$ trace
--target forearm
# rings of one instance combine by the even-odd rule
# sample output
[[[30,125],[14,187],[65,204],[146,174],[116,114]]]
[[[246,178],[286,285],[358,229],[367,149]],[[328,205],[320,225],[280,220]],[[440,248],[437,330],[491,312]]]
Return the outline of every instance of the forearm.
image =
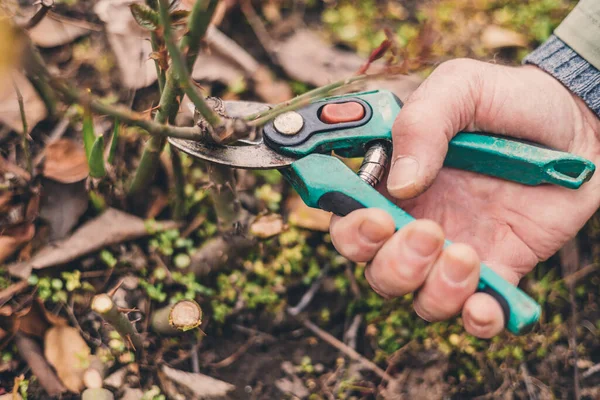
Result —
[[[596,0],[582,0],[560,25],[548,40],[524,59],[524,63],[536,65],[553,76],[562,83],[572,92],[582,99],[596,115],[600,117],[600,3]]]

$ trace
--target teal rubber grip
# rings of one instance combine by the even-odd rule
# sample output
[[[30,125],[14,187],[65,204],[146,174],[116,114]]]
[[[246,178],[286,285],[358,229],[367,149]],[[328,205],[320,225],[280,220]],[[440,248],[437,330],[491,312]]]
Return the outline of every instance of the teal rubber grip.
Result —
[[[456,168],[483,174],[528,185],[553,184],[572,189],[576,189],[591,178],[595,170],[595,165],[590,161],[576,155],[547,148],[527,142],[481,133],[459,133],[450,142],[444,165],[448,167]]]
[[[375,189],[365,182],[340,160],[328,155],[312,154],[298,160],[280,171],[295,189],[308,206],[327,210],[339,215],[344,215],[358,208],[379,208],[389,213],[393,218],[398,230],[415,219],[386,198]],[[509,283],[484,264],[481,264],[480,279],[478,287],[478,291],[489,293],[498,301],[504,312],[506,328],[514,334],[521,334],[531,330],[539,319],[541,312],[540,306],[531,298],[518,288]],[[452,242],[446,241],[446,246]]]

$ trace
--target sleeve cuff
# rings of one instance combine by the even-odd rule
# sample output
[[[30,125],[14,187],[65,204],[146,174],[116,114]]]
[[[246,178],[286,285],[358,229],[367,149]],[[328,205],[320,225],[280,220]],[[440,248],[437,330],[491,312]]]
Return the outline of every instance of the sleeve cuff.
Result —
[[[593,66],[556,36],[552,35],[548,40],[522,60],[524,64],[532,64],[537,66],[557,79],[573,93],[582,99],[596,115],[600,117],[600,71]]]

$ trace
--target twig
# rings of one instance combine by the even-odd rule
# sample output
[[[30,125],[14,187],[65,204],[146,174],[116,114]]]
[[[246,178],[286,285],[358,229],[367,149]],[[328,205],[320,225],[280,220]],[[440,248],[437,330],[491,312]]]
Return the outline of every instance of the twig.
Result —
[[[362,315],[358,314],[354,316],[354,317],[352,322],[344,334],[344,341],[350,348],[356,349],[357,341],[357,335],[358,329],[362,322]]]
[[[250,0],[242,0],[240,3],[240,7],[248,22],[252,28],[258,40],[271,59],[274,64],[278,64],[274,43],[272,39],[260,17],[256,12],[252,5]]]
[[[160,136],[164,141],[164,136],[169,136],[193,140],[203,136],[202,130],[198,127],[176,127],[165,124],[167,120],[166,118],[155,118],[155,121],[148,120],[146,115],[134,111],[122,105],[107,105],[91,94],[81,91],[70,85],[62,79],[52,76],[49,72],[39,53],[31,44],[30,49],[28,63],[28,67],[31,73],[35,73],[48,79],[48,84],[63,97],[64,101],[70,104],[76,103],[81,104],[88,104],[94,113],[109,115],[117,118],[125,124],[137,126],[145,130],[150,134],[154,136]],[[156,115],[161,115],[162,107]]]
[[[22,124],[23,129],[22,138],[22,147],[25,158],[26,164],[26,168],[29,174],[32,174],[33,169],[28,139],[29,133],[27,121],[25,113],[23,98],[22,94],[16,83],[13,78],[12,82],[17,96],[20,113]]]
[[[528,395],[530,400],[537,400],[538,396],[536,395],[535,390],[532,383],[531,377],[529,373],[525,364],[521,362],[520,367],[521,373],[522,373],[526,388]]]
[[[252,336],[241,346],[233,353],[229,356],[219,362],[207,364],[211,367],[216,369],[228,367],[232,364],[250,348],[256,341],[256,337]]]
[[[575,272],[568,275],[563,278],[564,283],[568,286],[573,285],[591,273],[595,271],[600,267],[600,263],[593,263],[585,266]]]
[[[245,118],[249,123],[250,126],[262,126],[282,113],[300,108],[318,99],[330,96],[337,90],[367,79],[372,79],[386,75],[386,72],[374,74],[367,74],[350,77],[309,91],[290,100],[279,104],[266,111],[250,115]]]
[[[54,397],[66,391],[66,389],[56,375],[52,368],[44,357],[40,346],[34,339],[30,338],[23,334],[18,332],[15,336],[15,344],[20,355],[26,362],[29,366],[41,385],[50,397]]]
[[[568,285],[569,295],[569,299],[571,311],[571,320],[569,324],[569,331],[568,342],[571,355],[573,362],[573,384],[574,396],[577,400],[581,398],[580,392],[579,373],[577,366],[578,355],[577,350],[577,307],[575,297],[575,291],[573,283]],[[572,275],[573,271],[577,271],[580,263],[579,256],[579,252],[577,238],[573,238],[565,244],[559,252],[559,256],[561,263],[563,274],[567,276]]]
[[[322,283],[324,278],[327,274],[331,265],[327,264],[320,272],[319,276],[315,280],[311,286],[305,293],[300,300],[296,306],[287,308],[287,311],[290,315],[295,316],[302,312],[307,305],[311,302],[314,296],[319,289]]]
[[[582,374],[582,378],[587,378],[598,372],[600,372],[600,363],[598,363],[588,369]]]
[[[356,351],[345,344],[307,319],[300,319],[300,322],[307,328],[320,338],[340,351],[353,360],[357,361],[364,367],[377,375],[384,380],[389,380],[393,378],[374,363],[364,357]]]
[[[139,356],[143,354],[143,341],[133,325],[125,315],[120,312],[112,300],[111,297],[106,294],[99,294],[92,299],[91,309],[101,315],[103,319],[111,325],[125,341],[130,341],[134,348],[137,355],[136,359],[139,360]]]
[[[190,355],[192,367],[192,372],[195,373],[200,373],[200,365],[199,361],[198,352],[201,342],[198,339],[198,337],[196,337],[194,342],[190,350]]]
[[[55,2],[52,0],[40,0],[41,7],[27,23],[22,27],[28,30],[33,28],[39,24],[53,6]]]

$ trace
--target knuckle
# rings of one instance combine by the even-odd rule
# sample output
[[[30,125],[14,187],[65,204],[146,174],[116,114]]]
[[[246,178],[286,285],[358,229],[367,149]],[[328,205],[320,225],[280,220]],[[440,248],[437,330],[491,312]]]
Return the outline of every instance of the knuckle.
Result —
[[[472,59],[464,58],[459,58],[451,60],[441,63],[434,72],[435,74],[450,75],[458,75],[463,76],[474,72],[479,71],[483,63]]]

